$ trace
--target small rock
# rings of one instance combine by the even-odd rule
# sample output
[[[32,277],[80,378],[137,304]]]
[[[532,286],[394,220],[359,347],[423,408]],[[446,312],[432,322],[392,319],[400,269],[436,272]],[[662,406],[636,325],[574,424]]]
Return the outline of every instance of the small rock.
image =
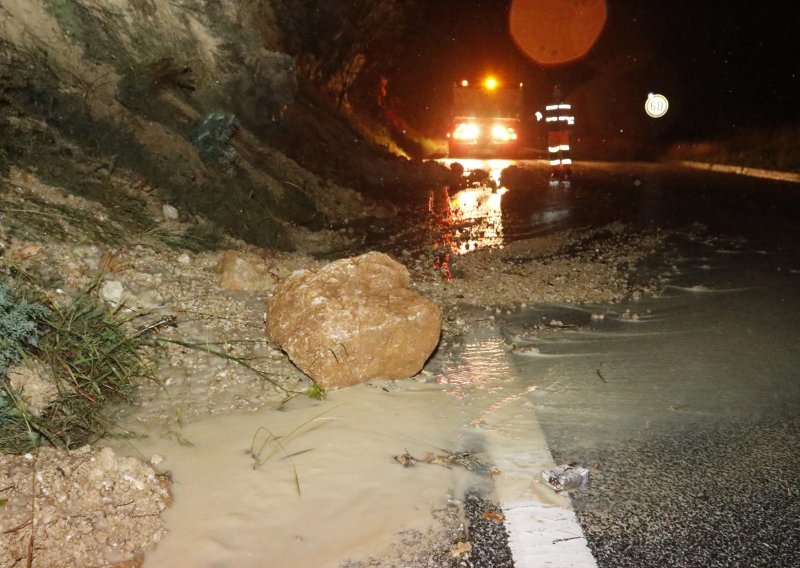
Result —
[[[165,204],[162,209],[164,217],[169,220],[177,220],[179,217],[179,213],[177,209],[173,206]]]
[[[102,283],[100,290],[100,297],[111,305],[116,306],[121,304],[125,291],[123,284],[116,280],[109,280]]]
[[[220,286],[230,290],[241,291],[260,292],[264,293],[273,291],[276,284],[276,277],[270,273],[270,268],[263,259],[254,254],[231,250],[224,252],[217,265],[217,270],[220,274]]]

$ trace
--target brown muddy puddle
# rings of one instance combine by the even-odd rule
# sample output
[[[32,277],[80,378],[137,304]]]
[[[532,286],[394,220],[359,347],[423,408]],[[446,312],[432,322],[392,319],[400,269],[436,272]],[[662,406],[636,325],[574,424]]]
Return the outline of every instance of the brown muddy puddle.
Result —
[[[436,532],[443,508],[459,504],[468,489],[478,487],[506,502],[537,506],[571,515],[568,499],[545,488],[538,477],[543,468],[554,465],[527,397],[535,388],[522,387],[511,369],[511,356],[503,339],[494,331],[484,330],[457,352],[439,356],[429,367],[440,370],[402,381],[379,381],[330,392],[324,403],[305,398],[293,399],[281,410],[203,418],[182,428],[178,436],[152,435],[135,443],[136,451],[149,458],[155,454],[164,458],[158,466],[173,473],[175,503],[164,515],[168,532],[155,551],[146,556],[145,566],[273,566],[337,566],[345,562],[391,557],[406,534]],[[452,452],[469,452],[470,467],[446,462]],[[421,461],[406,468],[394,458],[407,453]]]

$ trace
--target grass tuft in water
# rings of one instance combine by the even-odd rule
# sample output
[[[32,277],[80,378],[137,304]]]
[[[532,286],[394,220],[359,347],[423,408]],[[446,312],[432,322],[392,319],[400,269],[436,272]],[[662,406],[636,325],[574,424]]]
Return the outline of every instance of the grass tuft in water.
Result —
[[[325,399],[327,393],[325,389],[319,382],[314,382],[309,388],[306,393],[308,397],[312,399],[321,401]]]
[[[278,436],[269,429],[263,426],[259,427],[254,434],[249,452],[254,461],[252,469],[259,469],[277,455],[282,454],[282,459],[289,460],[293,472],[297,493],[301,495],[300,481],[296,466],[290,458],[310,452],[311,448],[289,452],[288,446],[301,436],[315,430],[325,424],[325,420],[332,420],[336,418],[323,419],[322,417],[338,407],[332,407],[304,421],[284,436]]]

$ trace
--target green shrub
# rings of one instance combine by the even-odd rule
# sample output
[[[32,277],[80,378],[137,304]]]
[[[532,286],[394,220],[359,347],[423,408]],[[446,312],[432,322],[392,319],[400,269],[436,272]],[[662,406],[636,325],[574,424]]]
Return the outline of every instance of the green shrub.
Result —
[[[21,297],[7,284],[0,282],[0,449],[7,428],[25,419],[19,409],[20,393],[14,390],[7,378],[8,370],[21,360],[27,350],[36,348],[38,344],[39,330],[43,320],[50,314],[50,310],[42,304],[32,303]],[[29,443],[32,436],[23,434]]]
[[[29,303],[25,298],[19,297],[9,285],[0,282],[0,379],[6,376],[10,367],[19,362],[25,349],[36,348],[38,344],[39,328],[43,320],[50,314],[50,310],[45,306],[37,303]],[[0,400],[4,394],[0,391]]]

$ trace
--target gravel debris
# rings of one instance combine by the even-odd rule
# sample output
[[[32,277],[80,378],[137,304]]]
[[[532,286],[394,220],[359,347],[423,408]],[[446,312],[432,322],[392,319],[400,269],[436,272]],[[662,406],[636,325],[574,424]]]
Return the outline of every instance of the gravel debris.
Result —
[[[85,447],[68,452],[44,446],[35,453],[18,456],[0,454],[0,549],[8,552],[0,556],[0,567],[7,568],[25,565],[29,554],[35,558],[35,566],[132,566],[141,559],[143,552],[155,546],[165,532],[161,514],[171,503],[169,476],[137,458],[118,457],[110,448]]]

